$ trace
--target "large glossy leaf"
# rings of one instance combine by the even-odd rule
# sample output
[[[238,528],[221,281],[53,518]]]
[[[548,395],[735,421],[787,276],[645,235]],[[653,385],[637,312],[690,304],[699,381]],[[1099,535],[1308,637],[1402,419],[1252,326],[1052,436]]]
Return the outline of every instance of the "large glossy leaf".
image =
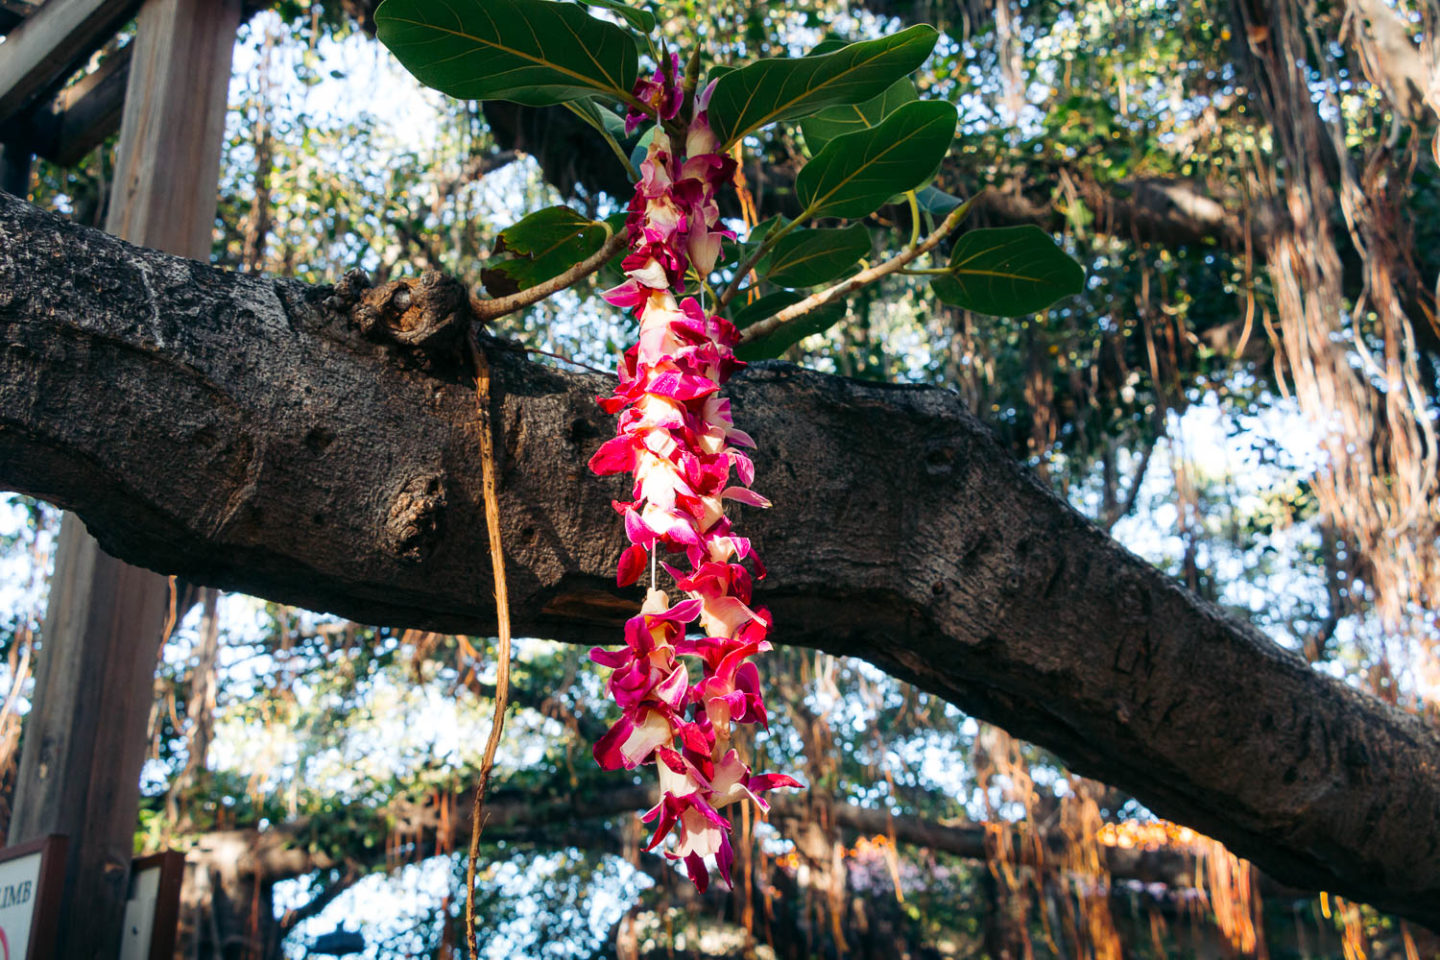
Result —
[[[851,44],[829,54],[796,58],[764,59],[722,75],[717,83],[709,107],[710,122],[723,143],[729,144],[771,123],[802,118],[830,106],[864,102],[883,93],[891,84],[918,68],[929,55],[939,34],[929,25],[917,25],[884,38]]]
[[[856,224],[844,229],[804,229],[793,232],[780,239],[773,250],[760,265],[760,272],[767,280],[781,287],[809,287],[835,279],[855,265],[857,261],[870,251],[871,243],[869,231],[864,224]]]
[[[649,11],[632,6],[616,0],[584,0],[587,5],[600,7],[614,12],[623,19],[632,27],[644,33],[649,33],[654,30],[657,22],[654,14]]]
[[[617,99],[629,96],[637,76],[638,65],[635,38],[621,27],[592,18],[578,4],[537,0],[385,0],[374,14],[378,36],[410,72],[424,83],[459,99],[500,99],[533,106],[550,105],[601,94]]]
[[[876,127],[834,139],[802,169],[796,180],[797,193],[809,216],[864,217],[894,196],[919,186],[934,175],[953,140],[957,119],[955,106],[943,101],[919,101],[902,105]]]
[[[823,332],[845,317],[845,307],[843,303],[831,303],[793,320],[766,336],[743,342],[736,349],[736,356],[745,361],[776,358],[791,346],[809,336]],[[771,312],[778,312],[782,307]]]
[[[731,320],[739,330],[743,330],[749,326],[774,314],[787,307],[799,302],[805,298],[805,294],[786,290],[762,296],[753,302],[733,310]]]
[[[626,139],[625,123],[623,118],[608,108],[597,103],[594,99],[588,98],[572,102],[571,106],[578,115],[598,131],[606,133],[617,141]]]
[[[599,250],[608,235],[604,224],[591,220],[566,206],[553,206],[533,213],[501,232],[495,248],[496,257],[509,254],[510,258],[481,270],[482,280],[491,296],[503,296],[533,286],[559,274]]]
[[[654,139],[655,129],[653,124],[644,128],[631,149],[630,158],[631,165],[638,171],[647,157],[650,146]]]
[[[1022,316],[1047,308],[1061,298],[1081,292],[1084,280],[1084,269],[1059,248],[1048,233],[1034,225],[971,230],[960,237],[953,248],[948,272],[932,281],[933,292],[944,302],[977,312],[999,316]]]
[[[834,52],[845,47],[849,44],[844,38],[832,36],[829,36],[819,42],[806,53],[806,56],[818,56]]]
[[[878,96],[862,103],[827,108],[800,122],[805,142],[812,155],[818,154],[829,142],[837,137],[875,127],[898,107],[918,99],[914,85],[908,78],[902,78],[894,83]]]

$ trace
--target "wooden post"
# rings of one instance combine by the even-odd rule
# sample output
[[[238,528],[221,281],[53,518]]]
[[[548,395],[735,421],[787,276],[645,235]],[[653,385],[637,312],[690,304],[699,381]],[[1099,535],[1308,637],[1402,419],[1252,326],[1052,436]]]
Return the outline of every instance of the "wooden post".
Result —
[[[218,199],[217,187],[234,41],[241,13],[241,0],[148,0],[141,11],[129,75],[107,231],[141,245],[208,261]]]
[[[9,839],[12,844],[51,833],[69,834],[71,842],[57,958],[110,959],[118,954],[139,799],[139,777],[144,758],[156,659],[169,597],[165,579],[106,556],[73,514],[63,519],[32,712],[27,721]],[[147,0],[139,15],[107,229],[134,243],[203,260],[208,259],[217,200],[218,169],[233,48],[242,0]]]
[[[32,162],[31,153],[20,144],[0,144],[0,189],[23,199],[28,199]]]
[[[76,516],[67,513],[62,520],[32,711],[27,719],[9,840],[12,846],[50,833],[69,834],[70,842],[57,957],[114,957],[118,951],[139,800],[138,780],[146,749],[146,728],[151,706],[156,655],[169,593],[164,579],[114,559],[101,552]]]

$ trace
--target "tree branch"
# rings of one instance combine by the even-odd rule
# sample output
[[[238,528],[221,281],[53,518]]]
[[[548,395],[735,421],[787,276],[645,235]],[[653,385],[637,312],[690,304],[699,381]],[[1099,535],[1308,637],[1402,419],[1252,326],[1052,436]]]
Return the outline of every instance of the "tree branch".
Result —
[[[823,290],[819,291],[765,319],[746,328],[742,336],[743,341],[750,342],[775,332],[786,324],[903,268],[938,245],[966,216],[971,204],[967,202],[954,209],[924,241],[916,245],[907,246],[902,252],[882,263],[864,270]]]
[[[513,789],[499,792],[486,805],[486,833],[492,840],[578,846],[584,849],[619,853],[622,849],[617,837],[597,828],[600,821],[639,814],[659,801],[658,785],[650,784],[541,800]],[[259,830],[253,827],[232,828],[205,835],[189,858],[225,876],[255,877],[269,884],[322,870],[341,869],[345,876],[326,890],[341,891],[386,857],[386,845],[370,845],[359,860],[344,860],[314,841],[310,820],[300,820]],[[841,801],[826,808],[835,825],[853,835],[887,835],[901,845],[924,848],[982,862],[989,857],[984,823],[943,822],[916,815],[895,815]],[[1180,889],[1193,886],[1194,856],[1180,847],[1155,850],[1105,847],[1105,868],[1113,877],[1165,883]],[[412,844],[406,863],[453,845],[438,834],[446,822],[436,803],[421,803],[373,811],[373,822],[357,823],[351,833],[382,832],[392,828]],[[814,817],[814,810],[805,798],[775,795],[769,819],[790,835]],[[469,830],[469,787],[447,798],[446,808],[453,813],[448,828],[457,836]],[[284,930],[320,911],[308,905],[281,921]],[[1062,860],[1064,837],[1047,837],[1046,854]],[[1018,849],[1033,863],[1034,846],[1016,843]]]
[[[1415,718],[1311,670],[1302,659],[1190,594],[1110,539],[1029,476],[949,390],[856,382],[770,362],[752,365],[726,389],[738,420],[761,441],[757,484],[780,508],[740,518],[771,571],[755,592],[776,617],[775,640],[860,657],[1061,756],[1078,772],[1124,789],[1159,813],[1217,838],[1285,884],[1331,891],[1440,928],[1440,735]],[[0,194],[0,484],[76,510],[107,550],[141,566],[362,621],[466,633],[491,629],[494,587],[481,541],[484,518],[468,368],[458,343],[405,336],[404,317],[369,319],[364,336],[337,290],[226,272],[130,246]],[[614,425],[592,402],[613,380],[534,365],[498,341],[487,340],[502,466],[499,493],[515,632],[581,642],[610,642],[639,604],[639,591],[615,589],[613,570],[624,540],[610,501],[624,496],[624,478],[594,479],[582,465]],[[443,284],[419,284],[407,296],[443,295]]]
[[[490,299],[472,297],[470,303],[472,312],[479,321],[487,322],[535,304],[561,290],[566,289],[585,277],[598,270],[624,247],[627,241],[625,232],[611,234],[596,253],[553,278],[507,296]]]

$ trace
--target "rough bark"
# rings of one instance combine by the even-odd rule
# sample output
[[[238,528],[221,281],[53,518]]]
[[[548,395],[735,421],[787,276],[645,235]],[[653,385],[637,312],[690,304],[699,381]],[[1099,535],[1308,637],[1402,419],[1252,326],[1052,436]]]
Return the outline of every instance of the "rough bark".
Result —
[[[1099,531],[1030,477],[947,390],[854,382],[781,364],[757,364],[728,388],[738,420],[761,441],[757,485],[777,506],[741,519],[771,569],[757,593],[778,619],[775,640],[859,656],[1062,756],[1079,772],[1125,789],[1160,813],[1214,836],[1285,884],[1340,893],[1440,928],[1440,736],[1412,717],[1312,671],[1303,660],[1191,595]],[[107,549],[135,564],[364,621],[461,632],[490,631],[494,612],[484,539],[472,389],[450,329],[464,321],[444,283],[371,295],[235,274],[133,247],[0,194],[0,485],[46,498],[80,514]],[[625,493],[622,479],[594,480],[584,462],[614,426],[592,403],[607,379],[544,368],[492,340],[487,343],[501,442],[502,510],[516,631],[579,642],[613,642],[640,597],[612,585],[623,536],[609,501]]]

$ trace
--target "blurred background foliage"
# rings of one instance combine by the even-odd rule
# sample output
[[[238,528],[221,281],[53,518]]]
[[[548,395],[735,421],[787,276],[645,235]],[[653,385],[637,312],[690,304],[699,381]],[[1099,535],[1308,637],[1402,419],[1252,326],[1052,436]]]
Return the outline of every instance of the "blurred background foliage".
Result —
[[[1020,320],[980,317],[935,301],[921,278],[893,276],[851,299],[840,323],[789,348],[785,359],[846,376],[953,388],[1045,482],[1136,551],[1330,674],[1432,717],[1436,346],[1433,284],[1440,270],[1431,102],[1402,96],[1375,24],[1390,15],[1421,59],[1433,43],[1433,7],[1287,0],[1265,9],[1243,0],[678,0],[651,7],[677,49],[699,45],[714,62],[802,53],[828,36],[857,40],[927,21],[944,34],[917,87],[960,108],[960,134],[935,184],[975,203],[971,225],[1042,224],[1088,269],[1084,294]],[[764,662],[773,725],[754,742],[758,768],[797,770],[811,789],[779,802],[770,824],[743,822],[735,889],[698,897],[662,858],[641,853],[634,811],[649,805],[642,780],[600,774],[588,752],[607,715],[599,677],[582,650],[537,639],[521,642],[476,901],[487,957],[1361,957],[1437,955],[1435,938],[1355,904],[1278,886],[1207,838],[1158,822],[1128,797],[864,664],[782,647]],[[191,957],[309,957],[360,946],[372,957],[456,956],[469,802],[493,696],[493,641],[368,627],[176,582],[177,618],[158,676],[138,850],[191,849],[182,952]],[[451,101],[416,86],[368,34],[369,0],[268,3],[241,28],[230,100],[212,260],[229,268],[329,282],[358,267],[381,279],[439,269],[476,283],[501,230],[528,212],[563,201],[594,217],[619,210],[629,193],[617,162],[565,113]],[[11,790],[57,518],[51,507],[9,496],[0,515],[1,798]],[[542,361],[606,366],[631,331],[584,286],[503,321],[499,332],[552,355]],[[745,142],[741,170],[749,201],[725,209],[740,230],[794,209],[793,180],[808,155],[798,130],[780,128]],[[30,198],[93,225],[103,223],[113,143],[68,169],[38,164]],[[868,221],[881,248],[908,237],[907,211],[886,206]],[[1299,265],[1333,263],[1337,271],[1309,277]]]

